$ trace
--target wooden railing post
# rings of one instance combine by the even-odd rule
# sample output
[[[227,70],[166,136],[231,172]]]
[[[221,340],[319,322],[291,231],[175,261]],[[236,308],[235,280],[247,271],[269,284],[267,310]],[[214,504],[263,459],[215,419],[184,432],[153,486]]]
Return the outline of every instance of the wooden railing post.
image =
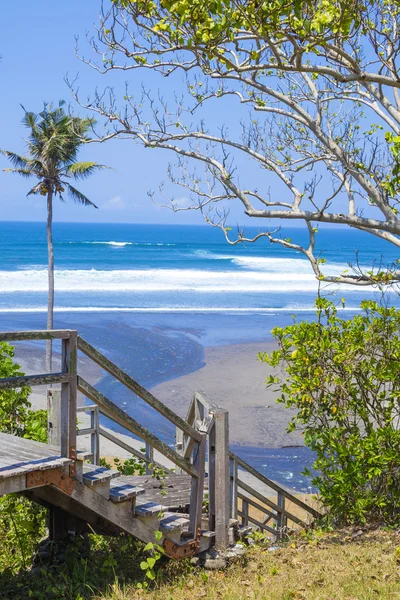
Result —
[[[278,492],[277,497],[277,504],[280,509],[280,512],[278,512],[277,517],[277,528],[279,537],[281,537],[285,526],[285,496],[282,492]]]
[[[213,424],[209,433],[208,440],[208,499],[209,531],[215,531],[215,524],[216,520],[215,513],[215,448],[215,421],[213,421]]]
[[[95,431],[91,435],[91,452],[93,459],[93,465],[100,465],[100,431],[99,418],[99,406],[94,406],[90,414],[90,426]]]
[[[47,392],[48,420],[48,443],[51,445],[60,447],[61,443],[60,416],[61,404],[60,390],[50,389]]]
[[[68,381],[61,384],[61,455],[76,460],[76,442],[77,388],[77,331],[71,331],[69,338],[62,340],[62,372],[68,374]],[[70,468],[70,473],[74,474],[74,462]]]
[[[237,461],[235,457],[231,457],[230,460],[230,515],[232,519],[237,519],[238,513],[237,499],[238,493],[238,465]]]
[[[221,550],[226,548],[229,544],[228,535],[229,531],[230,513],[229,498],[230,500],[230,475],[229,452],[229,416],[227,411],[222,409],[214,410],[214,442],[215,446],[214,461],[214,488],[213,492],[214,500],[215,522],[215,544],[217,549]]]
[[[241,519],[242,521],[242,525],[247,526],[248,526],[249,522],[249,504],[247,500],[243,498],[242,501],[242,515]]]
[[[201,434],[201,441],[196,443],[193,452],[193,466],[197,472],[197,476],[192,478],[190,501],[189,530],[195,538],[199,537],[201,528],[202,512],[202,508],[204,492],[205,466],[207,437],[205,434]]]
[[[147,442],[146,441],[145,449],[146,459],[151,462],[146,462],[146,475],[148,475],[152,474],[153,470],[154,469],[149,467],[149,463],[153,465],[154,459],[154,450],[152,446]]]

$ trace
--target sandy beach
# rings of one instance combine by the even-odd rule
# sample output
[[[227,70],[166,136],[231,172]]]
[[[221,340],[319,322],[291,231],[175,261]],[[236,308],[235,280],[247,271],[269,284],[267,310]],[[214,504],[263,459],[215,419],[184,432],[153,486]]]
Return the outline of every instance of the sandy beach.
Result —
[[[232,444],[275,448],[303,444],[302,436],[297,433],[286,434],[286,429],[293,412],[276,403],[278,394],[271,389],[266,388],[265,379],[274,372],[268,365],[258,360],[257,353],[275,349],[274,343],[262,343],[242,344],[205,348],[205,365],[200,369],[192,373],[161,384],[152,388],[153,394],[182,416],[186,415],[187,408],[195,390],[202,390],[219,405],[229,411],[230,427],[230,440]]]
[[[257,355],[259,351],[271,351],[275,346],[270,341],[261,343],[241,344],[205,348],[205,363],[203,367],[189,374],[162,383],[152,388],[152,393],[181,416],[185,416],[195,389],[203,391],[218,404],[229,411],[230,427],[230,440],[232,444],[257,447],[280,448],[286,446],[302,445],[302,436],[297,433],[286,434],[286,429],[292,412],[276,403],[277,393],[266,387],[265,380],[273,371],[268,365],[258,360]],[[16,358],[25,373],[44,372],[44,356],[31,347],[16,348]],[[81,370],[87,380],[94,384],[101,380],[104,374],[100,368],[92,362],[81,356],[80,360]],[[35,409],[46,407],[46,388],[33,388],[30,401]],[[102,440],[102,454],[111,454],[116,452],[115,446],[106,440]],[[55,354],[55,368],[59,367],[59,355]],[[83,404],[83,398],[79,398],[79,404]]]

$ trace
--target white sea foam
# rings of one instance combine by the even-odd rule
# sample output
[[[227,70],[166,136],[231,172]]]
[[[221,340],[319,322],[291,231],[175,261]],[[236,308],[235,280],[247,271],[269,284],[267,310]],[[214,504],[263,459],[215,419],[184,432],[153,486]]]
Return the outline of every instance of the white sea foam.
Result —
[[[268,308],[244,307],[87,307],[83,306],[75,307],[63,306],[55,307],[54,312],[62,313],[66,312],[83,313],[89,312],[98,313],[108,312],[115,313],[121,312],[142,313],[227,313],[245,313],[268,314],[308,312],[315,314],[315,307],[309,306],[299,307],[295,309],[290,307]],[[0,308],[0,313],[47,313],[47,307],[43,306],[39,307],[26,307]],[[342,307],[338,307],[338,310],[345,310],[349,312],[359,312],[360,308],[355,307],[342,309]]]
[[[317,282],[309,266],[306,271],[302,261],[292,260],[285,270],[235,271],[212,271],[189,269],[110,270],[55,270],[55,287],[58,292],[143,292],[194,291],[199,293],[278,292],[308,292],[315,293],[317,289]],[[18,271],[0,271],[0,292],[47,292],[47,269],[27,269]],[[349,287],[352,291],[356,291],[353,287]]]
[[[223,255],[215,254],[205,250],[198,250],[194,253],[210,260],[226,260],[244,269],[254,271],[267,271],[270,273],[281,273],[284,275],[289,274],[293,271],[303,273],[311,273],[311,268],[308,260],[300,258],[297,259],[289,258],[251,256]],[[339,274],[348,269],[348,265],[344,263],[327,262],[323,269],[325,272],[331,274]]]
[[[138,242],[124,241],[120,242],[114,241],[70,241],[69,244],[78,245],[82,244],[97,245],[107,245],[119,247],[130,246],[128,245],[139,246],[174,246],[177,244],[169,243],[164,243],[142,242]]]

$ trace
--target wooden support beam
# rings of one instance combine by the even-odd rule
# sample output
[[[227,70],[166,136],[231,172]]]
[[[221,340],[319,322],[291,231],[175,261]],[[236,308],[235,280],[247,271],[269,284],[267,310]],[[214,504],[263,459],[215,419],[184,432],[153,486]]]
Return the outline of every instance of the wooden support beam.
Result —
[[[173,463],[178,465],[187,473],[195,477],[198,477],[197,469],[187,460],[182,457],[174,450],[168,446],[119,407],[83,379],[78,376],[78,389],[90,399],[98,404],[100,408],[100,412],[129,431],[152,445],[152,447],[168,458]]]
[[[136,394],[163,416],[197,441],[201,441],[201,434],[197,431],[183,419],[177,415],[142,386],[111,361],[99,352],[92,346],[82,338],[78,336],[78,348],[85,354],[119,381]]]

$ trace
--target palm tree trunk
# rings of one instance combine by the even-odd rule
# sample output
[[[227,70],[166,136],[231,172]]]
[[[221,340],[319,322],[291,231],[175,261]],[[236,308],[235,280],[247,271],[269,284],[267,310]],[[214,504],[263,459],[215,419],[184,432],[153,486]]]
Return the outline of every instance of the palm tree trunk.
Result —
[[[47,196],[47,223],[46,228],[48,252],[48,300],[47,323],[47,329],[49,330],[53,329],[54,292],[54,252],[52,234],[52,230],[53,208],[52,203],[53,195],[53,191],[50,189]],[[46,368],[47,372],[52,372],[52,339],[46,341]]]

